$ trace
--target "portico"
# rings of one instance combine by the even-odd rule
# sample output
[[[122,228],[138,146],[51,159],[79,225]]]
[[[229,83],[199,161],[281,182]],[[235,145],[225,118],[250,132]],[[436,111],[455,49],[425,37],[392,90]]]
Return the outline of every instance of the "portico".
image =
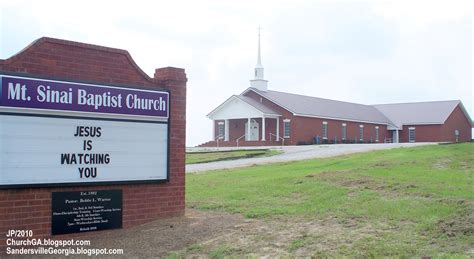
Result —
[[[280,139],[280,119],[281,115],[265,106],[253,99],[248,97],[233,95],[221,105],[206,116],[214,122],[213,140],[224,141],[265,141],[269,140],[274,141]]]

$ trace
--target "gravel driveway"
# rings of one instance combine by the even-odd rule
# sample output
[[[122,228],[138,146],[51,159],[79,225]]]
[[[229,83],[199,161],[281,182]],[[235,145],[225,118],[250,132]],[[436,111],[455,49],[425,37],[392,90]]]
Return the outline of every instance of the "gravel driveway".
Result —
[[[263,148],[282,149],[284,153],[269,157],[263,157],[224,161],[186,165],[186,173],[193,173],[213,170],[226,169],[272,163],[284,162],[302,160],[316,158],[320,158],[336,156],[362,152],[366,152],[376,150],[380,150],[404,147],[412,147],[416,146],[438,144],[436,143],[394,143],[392,144],[346,144],[324,145],[295,146],[271,147],[221,148],[204,149],[202,148],[187,148],[187,152],[196,152],[204,150],[208,151],[213,150],[250,149]]]

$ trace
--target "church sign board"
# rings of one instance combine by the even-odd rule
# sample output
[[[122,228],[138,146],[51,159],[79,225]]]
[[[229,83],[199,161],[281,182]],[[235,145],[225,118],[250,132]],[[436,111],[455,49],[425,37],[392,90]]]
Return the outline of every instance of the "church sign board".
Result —
[[[149,181],[167,181],[169,173],[169,92],[131,88],[5,75],[0,75],[0,188],[16,188],[20,187],[131,183]]]

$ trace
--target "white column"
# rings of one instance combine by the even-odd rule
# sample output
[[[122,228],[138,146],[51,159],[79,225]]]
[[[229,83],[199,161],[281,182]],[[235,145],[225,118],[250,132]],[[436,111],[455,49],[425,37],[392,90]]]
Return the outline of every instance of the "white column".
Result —
[[[262,116],[262,139],[260,140],[265,141],[266,141],[266,137],[265,134],[266,136],[265,121],[265,116]]]
[[[215,140],[216,136],[216,126],[215,128],[216,121],[214,120],[212,120],[212,136],[211,140]]]
[[[395,139],[396,142],[394,143],[399,143],[399,132],[397,128],[396,133],[396,141]]]
[[[251,118],[248,118],[247,127],[247,134],[245,138],[248,142],[250,139],[250,133],[251,129],[250,126],[251,122]]]
[[[277,120],[276,123],[276,136],[278,142],[280,140],[279,129],[279,117],[277,117],[276,120]]]
[[[225,128],[224,141],[229,141],[229,121],[227,118],[225,121]]]

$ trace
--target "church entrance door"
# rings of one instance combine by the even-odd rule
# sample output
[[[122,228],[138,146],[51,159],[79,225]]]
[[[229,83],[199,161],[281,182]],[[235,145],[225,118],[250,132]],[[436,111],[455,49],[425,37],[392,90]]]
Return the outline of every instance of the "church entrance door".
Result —
[[[248,122],[245,123],[245,130],[246,140],[249,141],[258,141],[259,139],[259,124],[254,120],[252,120],[250,124],[250,134],[248,131]]]

